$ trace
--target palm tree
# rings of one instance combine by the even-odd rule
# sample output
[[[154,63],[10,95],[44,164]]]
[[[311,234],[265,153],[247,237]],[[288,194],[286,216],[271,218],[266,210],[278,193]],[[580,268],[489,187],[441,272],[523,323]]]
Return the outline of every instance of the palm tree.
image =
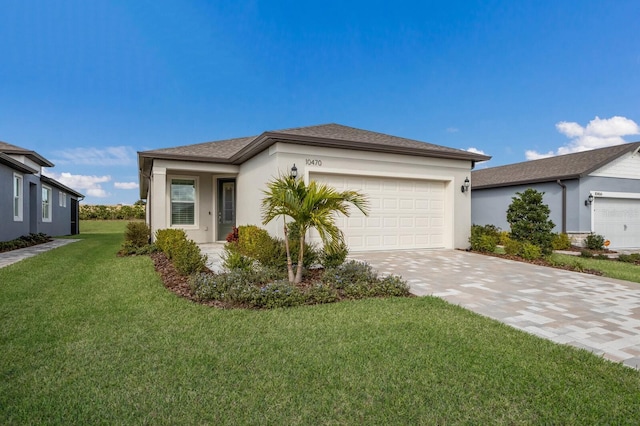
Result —
[[[287,257],[288,280],[293,283],[299,283],[302,279],[304,247],[306,232],[311,228],[315,228],[318,232],[323,243],[329,250],[337,249],[343,240],[343,234],[335,224],[335,214],[340,213],[349,216],[349,205],[351,204],[358,208],[363,214],[368,215],[368,202],[365,196],[356,191],[348,191],[339,192],[329,186],[312,181],[307,185],[302,179],[286,176],[280,176],[266,185],[268,189],[264,191],[265,197],[262,201],[262,218],[265,225],[277,217],[282,216],[284,224],[285,244]],[[300,239],[297,269],[294,277],[292,262],[289,245],[287,225],[287,216],[294,221],[300,232]]]

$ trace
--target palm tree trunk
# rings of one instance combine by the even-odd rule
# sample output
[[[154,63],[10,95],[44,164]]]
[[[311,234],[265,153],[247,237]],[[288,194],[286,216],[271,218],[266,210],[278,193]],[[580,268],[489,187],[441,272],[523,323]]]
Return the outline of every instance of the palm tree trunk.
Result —
[[[302,279],[303,264],[304,252],[305,232],[301,228],[300,233],[299,250],[298,263],[296,272],[295,283],[299,283],[303,280]]]
[[[293,270],[292,261],[290,251],[288,235],[288,231],[286,223],[286,220],[283,219],[284,223],[284,236],[285,246],[287,258],[287,263],[288,279],[290,283],[294,283],[295,281]]]

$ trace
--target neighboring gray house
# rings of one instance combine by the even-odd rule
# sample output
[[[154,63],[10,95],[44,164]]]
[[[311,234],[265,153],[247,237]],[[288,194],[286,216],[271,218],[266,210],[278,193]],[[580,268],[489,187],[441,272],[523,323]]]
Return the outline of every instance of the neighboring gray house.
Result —
[[[70,235],[77,234],[79,230],[78,225],[79,202],[83,195],[55,180],[42,175],[42,167],[54,167],[52,163],[35,152],[0,141],[0,201],[0,241],[8,241],[32,233],[43,233],[51,236]]]
[[[278,175],[295,171],[299,179],[323,182],[341,191],[346,189],[362,191],[370,201],[370,214],[367,218],[354,208],[350,217],[338,217],[337,221],[351,250],[393,250],[413,248],[460,248],[467,247],[471,223],[470,198],[467,189],[471,170],[477,161],[487,161],[488,156],[390,135],[334,124],[323,125],[264,132],[256,136],[139,152],[140,182],[140,197],[147,200],[147,220],[153,232],[166,228],[184,229],[195,242],[223,241],[234,225],[261,224],[260,205],[268,182]],[[280,235],[283,223],[274,221],[264,227],[274,235]],[[311,241],[318,241],[317,235],[310,234]]]
[[[510,229],[506,219],[506,211],[516,193],[532,188],[545,193],[543,200],[551,209],[550,219],[556,224],[555,232],[566,232],[579,244],[588,233],[595,233],[603,236],[611,242],[610,248],[640,248],[640,141],[604,148],[479,170],[472,171],[472,222],[479,225],[492,224],[506,230]]]

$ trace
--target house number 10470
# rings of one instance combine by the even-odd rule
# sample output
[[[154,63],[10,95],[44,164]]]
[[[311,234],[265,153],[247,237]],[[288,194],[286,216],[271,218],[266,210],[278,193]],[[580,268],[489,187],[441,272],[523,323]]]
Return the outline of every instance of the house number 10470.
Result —
[[[306,161],[306,165],[313,166],[322,166],[322,161],[318,159],[311,159],[307,158]]]

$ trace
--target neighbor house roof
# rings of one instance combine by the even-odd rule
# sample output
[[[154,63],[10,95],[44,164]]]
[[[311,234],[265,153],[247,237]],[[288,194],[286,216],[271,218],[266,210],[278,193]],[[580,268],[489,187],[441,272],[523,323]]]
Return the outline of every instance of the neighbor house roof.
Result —
[[[153,159],[165,159],[234,164],[240,164],[277,142],[285,142],[313,146],[344,148],[357,150],[454,159],[468,160],[473,162],[489,160],[491,157],[484,155],[428,143],[350,127],[337,124],[320,125],[265,132],[257,136],[239,138],[138,152],[140,170],[143,175],[149,175]]]
[[[84,195],[64,185],[56,180],[46,176],[42,175],[41,176],[40,178],[41,182],[47,183],[58,188],[59,189],[70,194],[79,198],[84,198]]]
[[[15,145],[0,141],[0,152],[9,155],[21,155],[25,156],[37,164],[41,166],[48,167],[52,167],[55,165],[34,151],[25,149]]]
[[[10,167],[15,170],[25,173],[34,174],[38,172],[38,171],[18,161],[6,154],[0,152],[0,164],[4,164]]]
[[[640,142],[635,142],[597,149],[518,163],[472,171],[472,185],[474,189],[521,185],[560,180],[575,179],[583,177],[627,153],[640,149]]]

